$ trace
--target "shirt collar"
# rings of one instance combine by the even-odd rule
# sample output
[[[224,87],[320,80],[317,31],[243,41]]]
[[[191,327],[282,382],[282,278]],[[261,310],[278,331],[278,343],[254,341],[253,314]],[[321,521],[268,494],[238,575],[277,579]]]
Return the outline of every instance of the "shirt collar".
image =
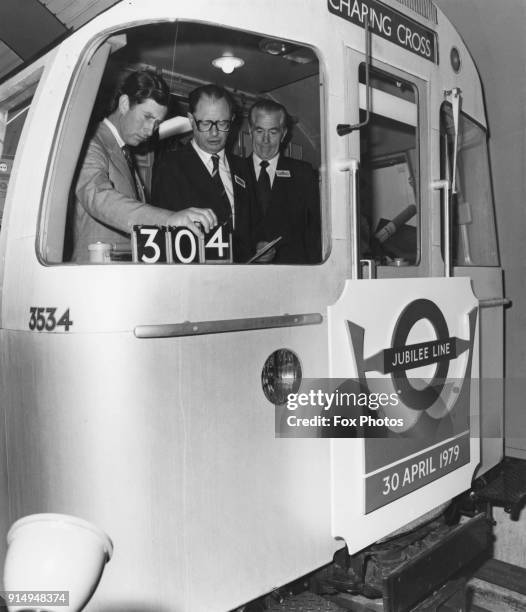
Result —
[[[120,135],[116,126],[106,117],[103,121],[105,124],[109,129],[114,136],[116,140],[119,147],[121,148],[125,146],[126,146],[126,144]]]
[[[192,139],[191,143],[194,149],[197,153],[205,165],[209,167],[212,155],[218,155],[220,163],[224,163],[225,159],[225,153],[224,149],[216,153],[212,154],[205,151],[196,143],[195,139]]]
[[[267,160],[269,165],[268,166],[267,171],[275,172],[279,158],[280,153],[278,152],[274,157],[269,160]],[[255,169],[259,171],[260,164],[263,160],[253,151],[253,161]]]

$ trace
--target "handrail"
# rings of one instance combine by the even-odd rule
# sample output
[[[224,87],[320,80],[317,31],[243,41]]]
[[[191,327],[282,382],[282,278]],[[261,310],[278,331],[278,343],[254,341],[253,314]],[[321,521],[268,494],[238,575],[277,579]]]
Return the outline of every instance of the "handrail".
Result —
[[[479,307],[482,308],[501,307],[499,306],[507,307],[511,305],[511,299],[507,298],[494,297],[494,298],[479,299]]]
[[[351,215],[351,234],[355,238],[352,242],[351,259],[351,266],[352,278],[356,279],[360,278],[359,273],[360,258],[359,249],[359,230],[358,199],[357,177],[359,168],[359,163],[357,159],[352,158],[344,161],[339,164],[339,170],[343,172],[350,172],[349,188],[351,199],[350,205]]]
[[[444,277],[451,277],[451,222],[450,199],[450,184],[448,180],[443,179],[439,180],[432,181],[432,188],[442,190],[444,195],[443,199],[444,203],[444,247],[443,251],[445,268],[444,273]]]
[[[134,334],[137,338],[144,339],[164,338],[194,336],[275,328],[311,325],[316,325],[323,322],[323,316],[319,313],[308,313],[304,314],[285,315],[206,321],[187,321],[180,323],[141,325],[135,327]]]

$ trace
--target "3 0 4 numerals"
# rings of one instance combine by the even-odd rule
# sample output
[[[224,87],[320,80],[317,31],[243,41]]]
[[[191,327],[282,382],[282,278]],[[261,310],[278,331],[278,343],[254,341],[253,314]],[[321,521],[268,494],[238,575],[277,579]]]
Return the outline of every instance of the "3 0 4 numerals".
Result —
[[[132,240],[133,261],[144,263],[160,263],[164,262],[180,264],[203,263],[232,263],[232,234],[222,225],[216,228],[204,236],[199,237],[185,227],[172,227],[137,225],[133,227]]]
[[[30,316],[28,326],[30,330],[43,331],[53,331],[58,328],[62,327],[67,332],[73,324],[73,322],[70,318],[69,308],[60,317],[56,316],[57,308],[53,307],[30,307]]]

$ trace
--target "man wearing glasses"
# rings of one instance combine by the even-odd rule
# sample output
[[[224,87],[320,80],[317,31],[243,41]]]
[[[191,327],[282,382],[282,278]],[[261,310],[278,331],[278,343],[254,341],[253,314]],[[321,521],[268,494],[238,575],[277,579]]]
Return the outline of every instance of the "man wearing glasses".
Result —
[[[153,180],[152,200],[156,205],[166,209],[178,211],[191,207],[208,208],[214,212],[218,220],[233,236],[234,261],[245,262],[254,252],[251,230],[251,218],[254,204],[245,175],[246,170],[243,159],[225,152],[225,148],[233,120],[234,101],[226,90],[216,85],[204,85],[190,92],[188,116],[193,130],[193,140],[181,150],[167,152],[159,162]]]

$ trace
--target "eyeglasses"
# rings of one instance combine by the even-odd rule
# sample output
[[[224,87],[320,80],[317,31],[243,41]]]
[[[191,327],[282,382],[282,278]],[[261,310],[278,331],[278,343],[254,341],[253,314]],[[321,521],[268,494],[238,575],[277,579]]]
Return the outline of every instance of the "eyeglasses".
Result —
[[[214,125],[218,131],[224,132],[228,132],[232,124],[232,120],[219,120],[215,121],[207,120],[196,120],[194,116],[194,118],[198,131],[203,132],[207,132],[211,130]]]

